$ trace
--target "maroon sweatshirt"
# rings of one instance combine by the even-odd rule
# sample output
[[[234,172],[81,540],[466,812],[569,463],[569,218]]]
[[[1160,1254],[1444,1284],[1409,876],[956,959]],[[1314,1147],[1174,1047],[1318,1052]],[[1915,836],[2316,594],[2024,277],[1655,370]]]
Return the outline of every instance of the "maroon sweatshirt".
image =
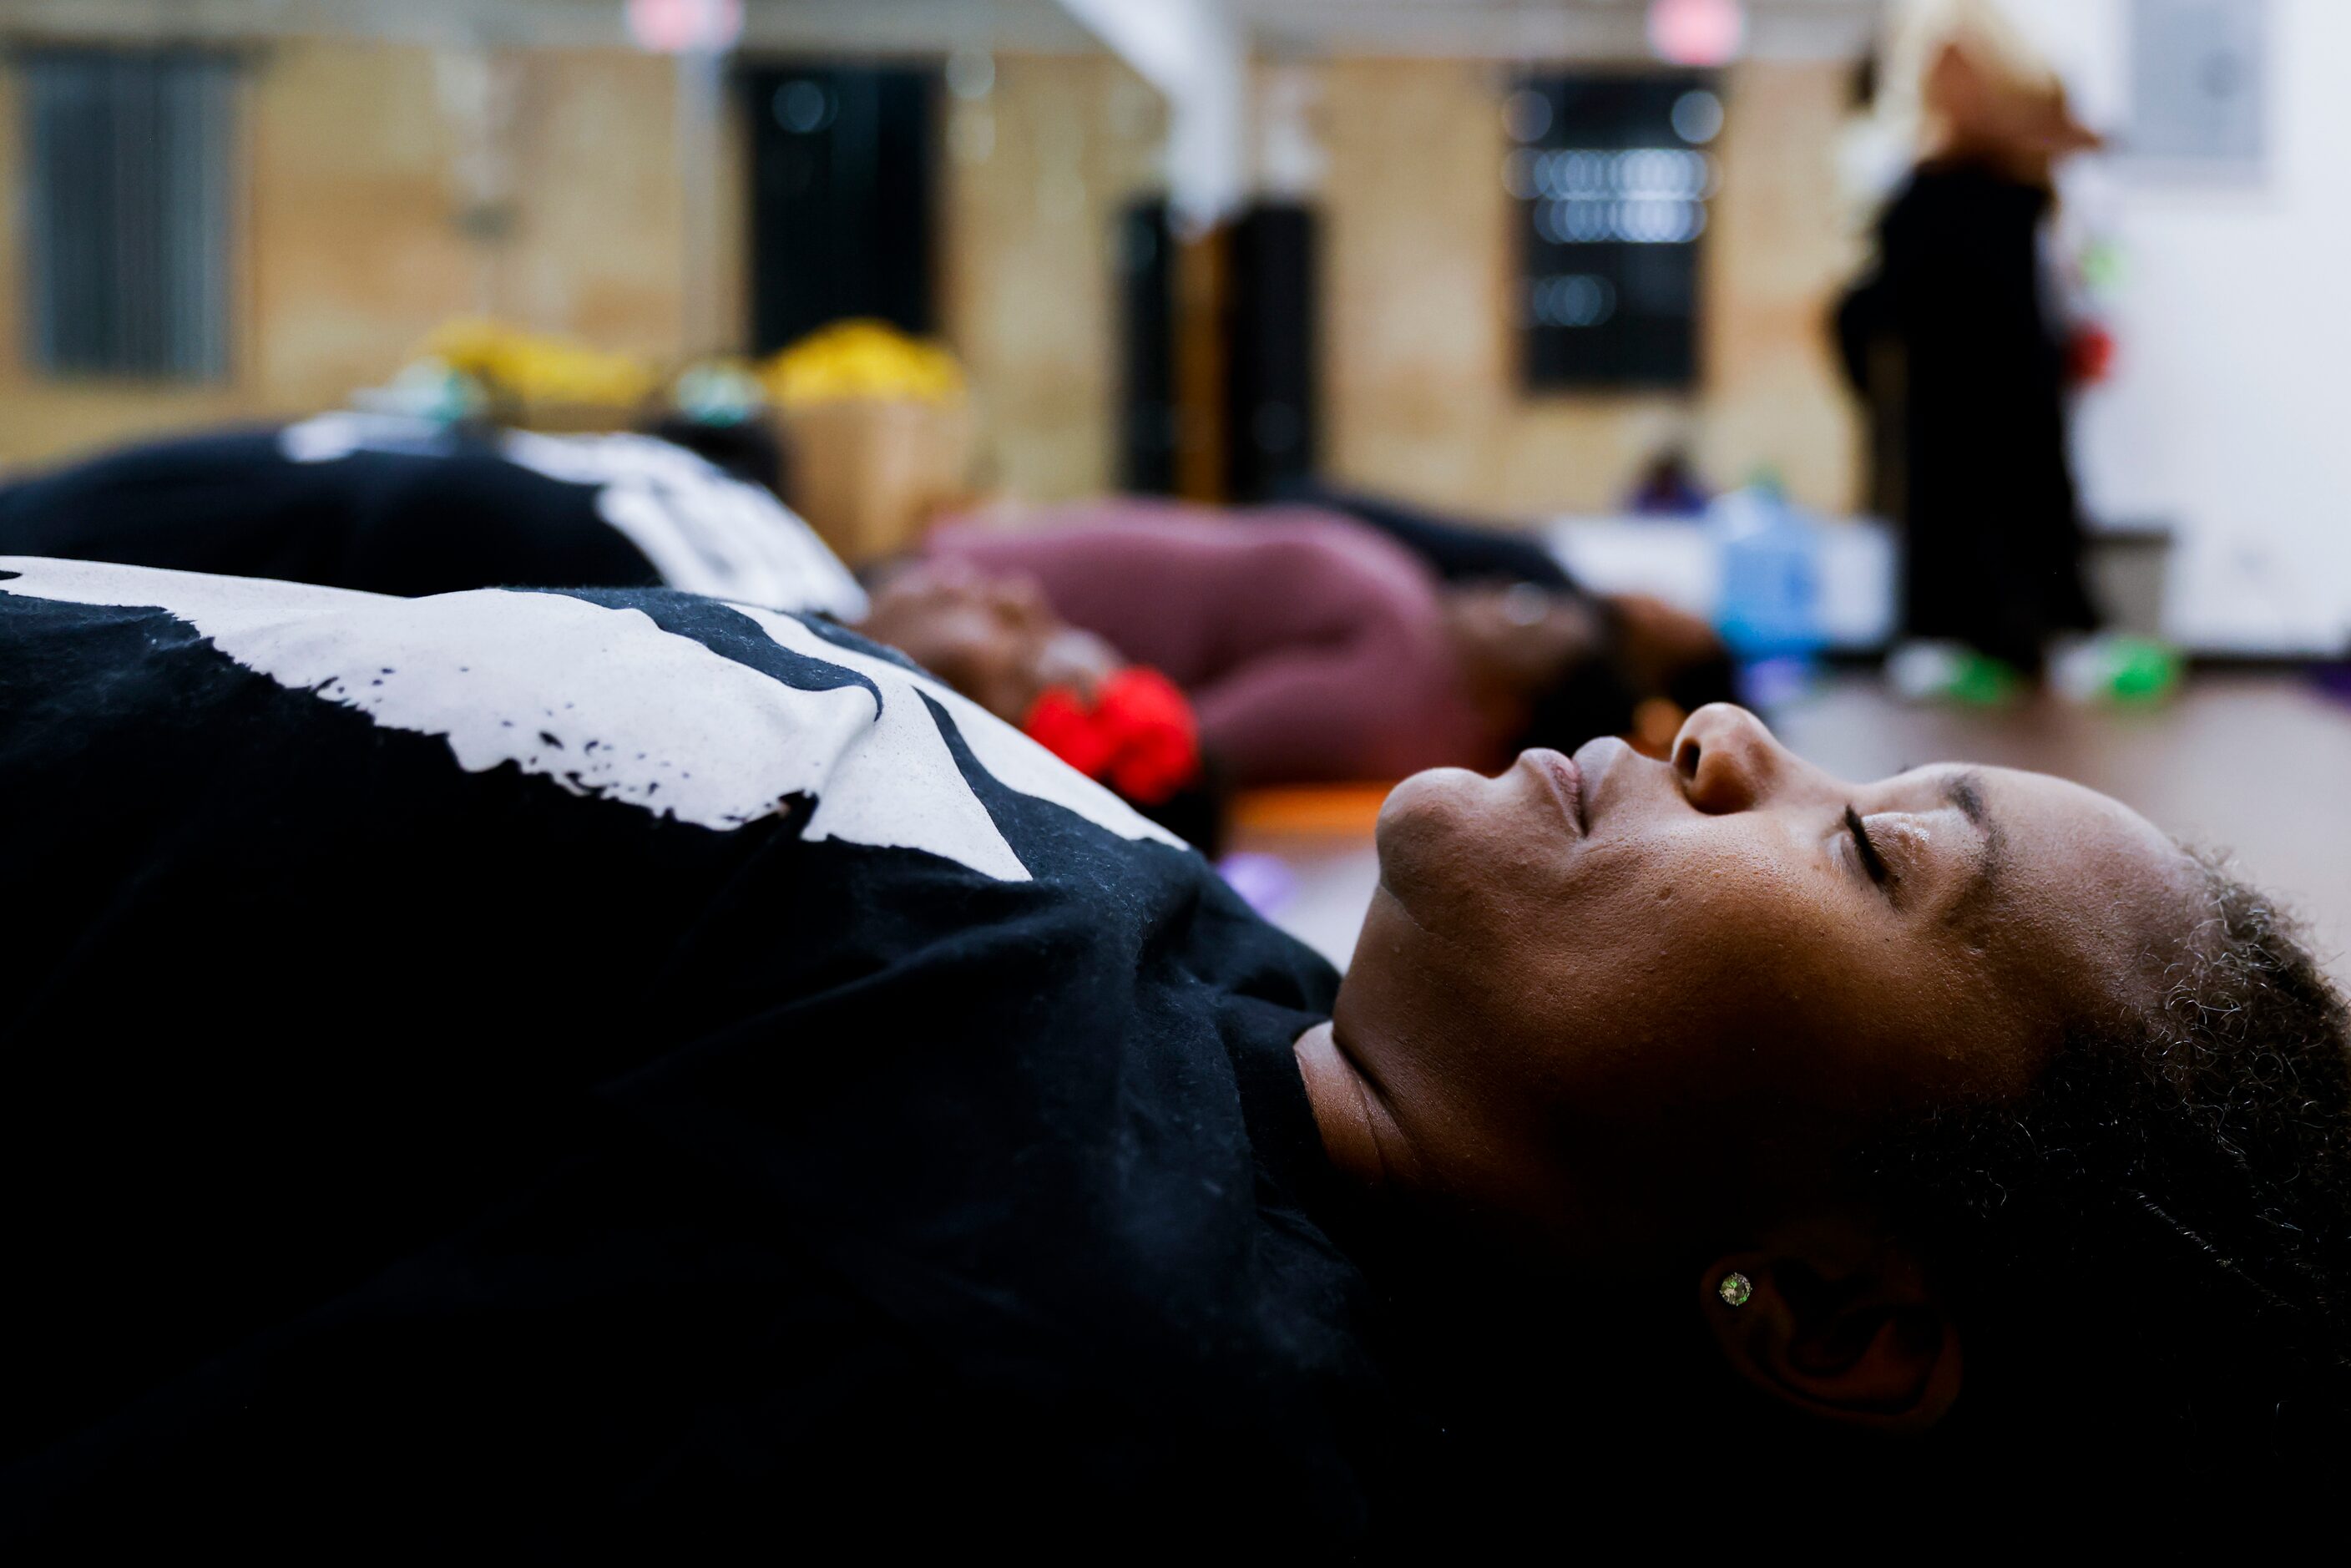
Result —
[[[1241,784],[1394,779],[1432,765],[1483,763],[1489,741],[1470,703],[1444,622],[1437,579],[1408,550],[1346,517],[1302,507],[1262,507],[1249,515],[1136,499],[1113,499],[1051,508],[1018,532],[952,521],[932,533],[925,553],[1036,580],[1057,612],[1135,661],[1157,667],[1189,694],[1207,745]]]

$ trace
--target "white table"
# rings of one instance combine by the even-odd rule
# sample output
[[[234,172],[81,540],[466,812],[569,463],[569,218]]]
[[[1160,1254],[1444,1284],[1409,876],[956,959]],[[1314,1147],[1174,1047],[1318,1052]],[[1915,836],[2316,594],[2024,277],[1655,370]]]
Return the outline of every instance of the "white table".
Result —
[[[1581,583],[1602,593],[1646,593],[1711,620],[1720,593],[1719,554],[1704,519],[1625,516],[1573,516],[1554,518],[1541,529],[1547,548]],[[1823,524],[1821,561],[1822,622],[1830,648],[1843,651],[1874,651],[1885,647],[1894,634],[1896,550],[1890,528],[1876,519],[1846,519]]]

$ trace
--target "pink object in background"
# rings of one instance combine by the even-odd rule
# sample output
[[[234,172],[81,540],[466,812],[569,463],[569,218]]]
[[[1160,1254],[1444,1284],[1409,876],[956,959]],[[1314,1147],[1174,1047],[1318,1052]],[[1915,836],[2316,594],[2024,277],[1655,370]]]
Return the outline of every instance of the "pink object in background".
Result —
[[[1744,40],[1746,19],[1740,0],[1651,0],[1646,26],[1648,42],[1658,57],[1677,67],[1713,68],[1726,65],[1738,57]]]
[[[744,18],[743,0],[626,0],[626,21],[632,40],[647,51],[674,54],[694,52],[722,53],[732,47],[741,34]]]

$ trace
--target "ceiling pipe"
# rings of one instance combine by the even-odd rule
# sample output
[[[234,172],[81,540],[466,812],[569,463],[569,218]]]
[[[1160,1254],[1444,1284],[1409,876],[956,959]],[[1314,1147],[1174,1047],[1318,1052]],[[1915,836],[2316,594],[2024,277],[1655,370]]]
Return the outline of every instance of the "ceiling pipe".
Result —
[[[1163,95],[1169,110],[1166,165],[1171,215],[1182,230],[1201,234],[1231,216],[1242,204],[1246,192],[1247,41],[1225,0],[1060,0],[1061,6]]]

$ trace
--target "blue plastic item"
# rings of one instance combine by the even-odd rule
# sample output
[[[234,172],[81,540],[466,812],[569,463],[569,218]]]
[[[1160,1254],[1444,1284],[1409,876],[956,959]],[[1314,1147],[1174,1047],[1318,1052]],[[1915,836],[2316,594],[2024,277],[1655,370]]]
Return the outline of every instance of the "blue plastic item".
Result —
[[[1762,477],[1718,498],[1708,511],[1722,571],[1716,626],[1743,666],[1791,660],[1807,665],[1824,644],[1820,618],[1820,542],[1817,527],[1789,505],[1775,481]]]

